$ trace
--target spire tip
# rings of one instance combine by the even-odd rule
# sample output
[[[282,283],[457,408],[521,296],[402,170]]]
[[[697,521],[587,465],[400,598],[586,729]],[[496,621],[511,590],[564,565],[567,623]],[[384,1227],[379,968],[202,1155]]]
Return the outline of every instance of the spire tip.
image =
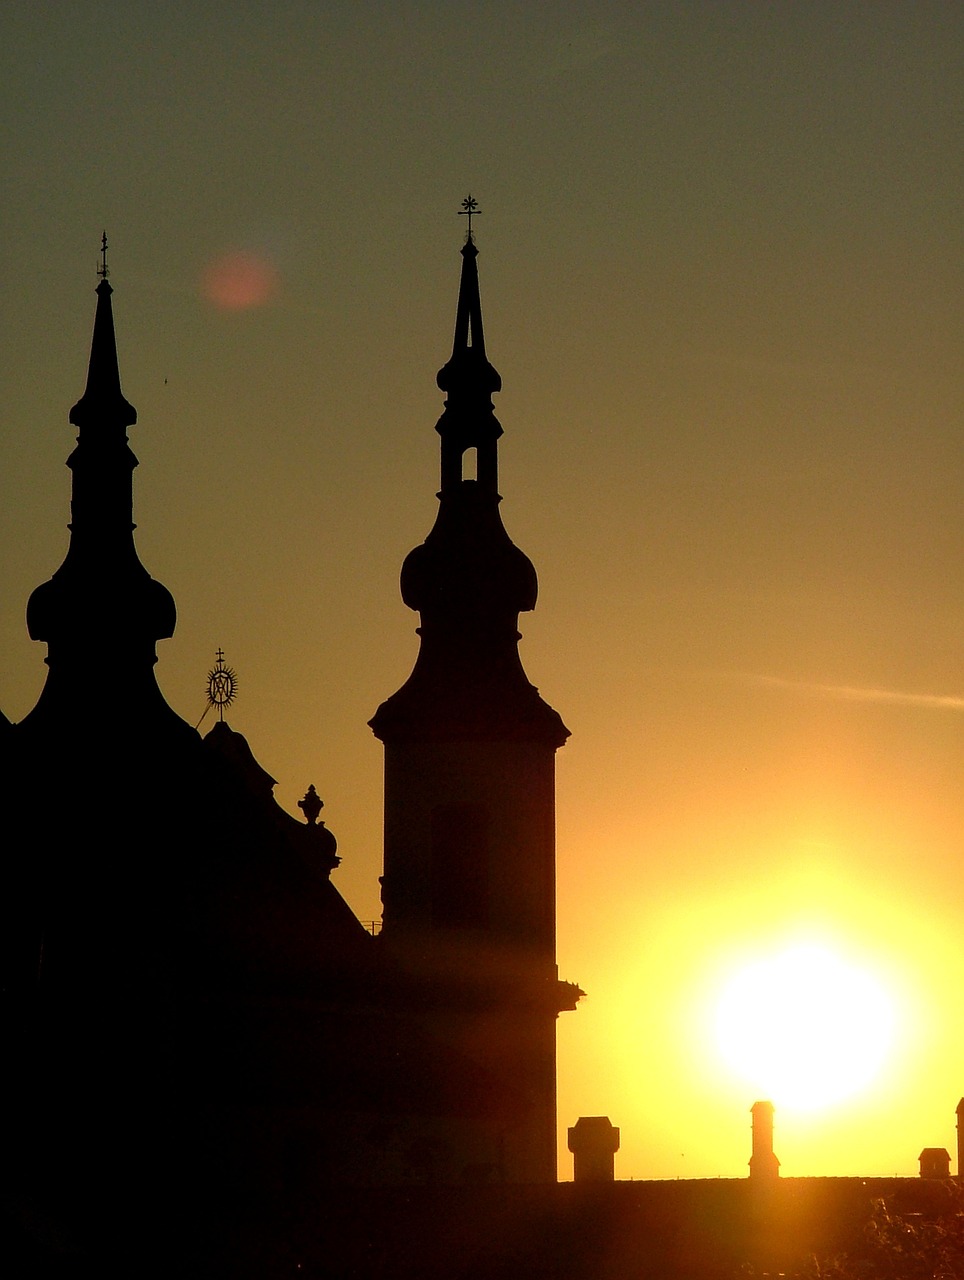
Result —
[[[473,216],[481,213],[476,200],[470,193],[461,203],[462,207],[459,212],[459,216],[467,216],[467,225],[466,244],[474,244],[472,225],[472,220]]]

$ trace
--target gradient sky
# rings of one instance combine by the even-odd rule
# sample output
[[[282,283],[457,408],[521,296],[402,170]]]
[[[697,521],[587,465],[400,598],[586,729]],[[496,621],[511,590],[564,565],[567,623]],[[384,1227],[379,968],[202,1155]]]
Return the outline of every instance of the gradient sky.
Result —
[[[33,706],[46,668],[22,621],[28,593],[60,565],[68,534],[70,407],[83,391],[100,232],[107,227],[123,390],[137,409],[135,503],[140,558],[178,599],[179,631],[160,647],[159,679],[170,703],[193,724],[203,714],[205,678],[219,644],[241,680],[232,726],[246,734],[288,809],[314,782],[344,860],[334,880],[362,919],[379,914],[381,750],[365,723],[412,667],[416,619],[399,601],[398,567],[435,519],[437,371],[450,352],[462,233],[458,202],[474,193],[488,354],[503,376],[501,474],[505,526],[540,571],[540,606],[521,620],[526,671],[574,732],[558,759],[559,972],[589,993],[559,1024],[561,1176],[571,1176],[564,1131],[581,1114],[608,1114],[622,1130],[618,1177],[745,1176],[751,1104],[768,1085],[738,1077],[715,1047],[714,1012],[731,973],[797,944],[822,944],[883,985],[896,1013],[895,1047],[875,1082],[849,1102],[804,1115],[777,1101],[776,1148],[785,1174],[914,1174],[922,1146],[955,1148],[954,1109],[964,1090],[964,677],[964,550],[961,341],[964,5],[949,3],[395,3],[37,3],[0,15],[3,456],[0,707],[17,720]],[[138,709],[105,694],[104,718],[120,735]]]

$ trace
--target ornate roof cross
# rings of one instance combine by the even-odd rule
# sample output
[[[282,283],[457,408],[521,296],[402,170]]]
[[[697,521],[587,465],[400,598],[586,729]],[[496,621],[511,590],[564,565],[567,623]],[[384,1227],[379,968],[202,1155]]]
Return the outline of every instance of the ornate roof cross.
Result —
[[[105,229],[102,235],[101,254],[101,263],[98,268],[97,273],[100,278],[106,280],[109,274],[107,263],[107,255],[108,241]]]
[[[216,664],[208,675],[208,689],[207,693],[208,707],[205,713],[213,706],[217,709],[219,721],[223,721],[225,707],[230,706],[236,697],[238,684],[235,671],[225,664],[223,650],[219,647],[216,654]]]
[[[479,214],[481,211],[475,198],[470,193],[462,202],[462,207],[459,212],[459,216],[467,216],[467,240],[472,241],[472,220],[473,216]]]

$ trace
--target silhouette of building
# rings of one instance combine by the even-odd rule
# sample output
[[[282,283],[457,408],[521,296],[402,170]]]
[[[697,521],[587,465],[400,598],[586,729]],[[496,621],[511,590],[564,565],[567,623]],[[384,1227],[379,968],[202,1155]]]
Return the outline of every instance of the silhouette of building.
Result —
[[[203,739],[166,704],[155,679],[156,641],[174,633],[173,597],[140,563],[133,538],[131,429],[137,414],[121,392],[105,244],[85,392],[69,415],[79,432],[73,453],[70,543],[63,565],[29,598],[28,633],[47,644],[47,679],[36,706],[19,725],[0,724],[13,852],[4,869],[4,1032],[10,1049],[6,1173],[27,1211],[92,1240],[111,1228],[139,1240],[163,1222],[202,1232],[243,1205],[318,1204],[325,1188],[551,1182],[555,1177],[555,1017],[582,993],[557,978],[554,949],[554,754],[569,732],[525,676],[518,654],[518,614],[535,606],[537,575],[501,525],[497,487],[497,423],[490,398],[501,382],[485,356],[474,241],[464,249],[453,353],[437,379],[447,398],[441,420],[442,480],[437,524],[402,567],[402,598],[421,615],[421,648],[412,675],[371,720],[386,759],[384,928],[374,937],[354,916],[329,879],[337,858],[313,791],[303,801],[306,823],[285,814],[244,738],[221,721]],[[477,458],[474,474],[462,474],[465,455]]]
[[[385,842],[382,946],[393,963],[417,981],[420,1002],[426,989],[434,993],[425,1024],[445,1042],[463,1045],[496,1079],[512,1082],[520,1114],[499,1125],[497,1146],[484,1134],[474,1164],[511,1181],[553,1181],[556,1173],[555,1022],[560,1010],[573,1008],[577,991],[558,980],[555,958],[555,861],[554,754],[570,733],[526,677],[518,652],[518,615],[536,604],[537,578],[530,560],[510,541],[499,514],[498,441],[502,431],[491,402],[502,381],[486,356],[477,271],[477,250],[470,234],[464,248],[452,355],[436,378],[447,399],[436,429],[442,441],[438,517],[425,542],[408,554],[400,574],[403,600],[420,615],[420,646],[414,669],[402,688],[379,707],[370,725],[385,745]]]
[[[313,787],[301,803],[305,822],[285,813],[245,739],[220,720],[203,739],[166,704],[155,679],[156,643],[175,630],[172,595],[140,564],[133,537],[131,428],[137,415],[121,391],[106,256],[102,264],[85,391],[69,415],[79,434],[72,455],[71,541],[63,565],[29,598],[28,633],[47,645],[47,681],[35,708],[16,726],[0,716],[7,844],[0,889],[5,1070],[0,1256],[16,1277],[278,1277],[523,1277],[723,1280],[744,1267],[784,1273],[857,1240],[874,1200],[886,1195],[908,1216],[946,1212],[947,1151],[922,1152],[922,1179],[778,1179],[770,1103],[754,1104],[751,1178],[714,1182],[613,1183],[619,1133],[605,1117],[584,1117],[569,1132],[578,1180],[555,1187],[555,1017],[582,994],[556,975],[554,929],[554,756],[569,732],[525,676],[518,654],[518,615],[536,604],[536,571],[501,525],[497,475],[498,425],[491,400],[501,381],[485,354],[474,241],[464,245],[452,356],[437,376],[447,400],[440,420],[441,482],[436,525],[402,565],[402,599],[421,616],[415,669],[370,721],[385,750],[384,928],[374,937],[355,917],[330,880],[338,859]],[[964,1098],[958,1110],[959,1175]]]

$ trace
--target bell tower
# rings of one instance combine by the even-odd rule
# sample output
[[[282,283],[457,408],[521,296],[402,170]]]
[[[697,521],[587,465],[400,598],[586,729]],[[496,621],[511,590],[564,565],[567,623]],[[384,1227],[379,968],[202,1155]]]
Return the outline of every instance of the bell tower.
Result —
[[[130,448],[127,430],[137,422],[137,412],[121,392],[107,260],[107,235],[103,234],[96,307],[85,391],[70,411],[69,422],[78,428],[77,445],[66,462],[72,473],[70,540],[66,558],[54,575],[34,590],[27,605],[27,626],[32,639],[46,642],[48,674],[39,702],[18,728],[20,740],[45,746],[98,729],[108,707],[137,708],[134,730],[156,743],[158,736],[186,741],[194,736],[164,701],[154,674],[157,641],[172,636],[177,618],[173,597],[166,587],[151,577],[136,555],[132,514],[132,474],[139,462]]]
[[[555,1020],[560,1010],[574,1007],[579,988],[558,981],[555,954],[554,756],[570,732],[526,676],[518,651],[518,615],[535,607],[538,581],[531,561],[510,539],[502,523],[498,487],[498,442],[503,433],[491,401],[502,380],[486,356],[472,215],[478,211],[471,197],[463,204],[471,222],[464,246],[452,354],[436,379],[446,397],[439,423],[441,475],[437,519],[426,540],[406,557],[401,572],[402,600],[420,615],[420,647],[414,669],[402,688],[381,705],[369,724],[385,747],[385,837],[381,947],[423,988],[424,1017],[433,1030],[506,1086],[518,1105],[493,1118],[490,1137],[496,1176],[511,1182],[552,1181],[556,1177]]]

